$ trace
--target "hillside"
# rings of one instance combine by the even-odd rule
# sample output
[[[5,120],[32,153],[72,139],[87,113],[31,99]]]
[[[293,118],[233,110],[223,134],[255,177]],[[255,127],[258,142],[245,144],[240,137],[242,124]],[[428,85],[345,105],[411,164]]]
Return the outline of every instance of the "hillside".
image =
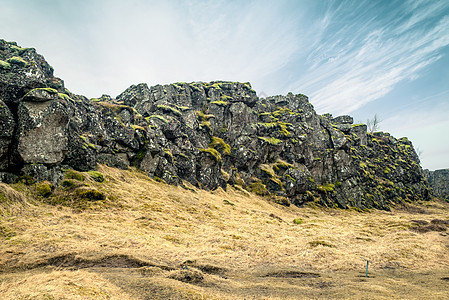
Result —
[[[0,184],[0,294],[2,299],[285,299],[322,298],[345,299],[445,299],[449,291],[449,271],[448,203],[436,200],[395,205],[390,212],[375,210],[366,211],[333,209],[311,206],[302,208],[277,204],[272,200],[230,187],[225,191],[220,188],[211,192],[190,186],[189,190],[155,181],[137,169],[121,170],[100,165],[97,173],[66,171],[61,186],[52,191],[49,184],[25,181],[10,185]],[[370,259],[369,277],[365,278],[365,263],[364,258]]]

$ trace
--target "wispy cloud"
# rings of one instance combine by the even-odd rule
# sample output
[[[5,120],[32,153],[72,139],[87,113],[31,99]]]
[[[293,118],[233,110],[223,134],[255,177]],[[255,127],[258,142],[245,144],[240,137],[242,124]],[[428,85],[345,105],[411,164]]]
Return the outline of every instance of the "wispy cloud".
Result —
[[[449,11],[449,3],[442,1],[418,3],[419,8],[408,11],[403,18],[396,18],[404,7],[397,7],[390,12],[382,11],[375,12],[385,14],[382,20],[372,18],[373,14],[364,7],[356,7],[341,5],[330,13],[322,17],[322,24],[338,23],[345,19],[352,9],[351,14],[358,14],[357,18],[346,20],[353,23],[348,26],[340,26],[338,30],[334,31],[328,28],[326,34],[318,36],[319,41],[317,49],[312,49],[308,57],[308,67],[303,76],[289,87],[290,89],[304,91],[308,93],[318,111],[322,112],[349,113],[369,102],[377,99],[385,95],[390,91],[401,81],[407,79],[417,79],[420,71],[440,58],[439,50],[449,45],[449,16],[436,15],[444,10]]]

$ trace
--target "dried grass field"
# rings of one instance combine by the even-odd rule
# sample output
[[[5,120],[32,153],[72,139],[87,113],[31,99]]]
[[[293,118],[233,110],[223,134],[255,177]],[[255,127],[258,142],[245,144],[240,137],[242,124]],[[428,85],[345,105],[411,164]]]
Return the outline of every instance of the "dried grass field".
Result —
[[[344,210],[315,207],[287,207],[235,188],[210,192],[197,189],[171,186],[155,181],[132,169],[126,171],[100,166],[98,171],[104,174],[105,182],[98,182],[86,173],[79,173],[85,178],[74,178],[44,198],[38,184],[26,185],[22,183],[11,185],[0,184],[0,299],[363,299],[449,299],[449,203],[437,200],[415,204],[405,203],[392,208],[391,212],[374,210],[368,211]],[[87,201],[80,191],[96,191],[107,198]],[[368,277],[365,277],[366,265],[364,258],[370,260]]]

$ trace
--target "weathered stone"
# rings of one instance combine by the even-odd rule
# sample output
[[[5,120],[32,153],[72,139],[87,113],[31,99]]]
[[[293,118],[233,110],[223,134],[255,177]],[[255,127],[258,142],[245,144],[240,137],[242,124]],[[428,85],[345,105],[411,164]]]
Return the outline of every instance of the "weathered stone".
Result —
[[[57,164],[62,162],[68,150],[67,143],[67,136],[66,129],[68,121],[68,117],[65,107],[58,101],[51,101],[47,102],[20,102],[18,112],[18,153],[24,163],[53,164]]]
[[[9,156],[9,147],[12,140],[15,127],[15,123],[13,115],[7,106],[4,102],[0,100],[0,170],[6,170],[8,166]]]
[[[445,200],[449,201],[449,169],[440,169],[433,171],[425,170],[425,173],[428,181],[430,185],[433,190],[433,194],[438,197]]]
[[[335,118],[333,118],[332,123],[339,124],[353,124],[353,117],[347,115],[343,115]]]
[[[22,101],[43,102],[47,101],[56,100],[58,97],[58,91],[50,88],[37,88],[30,91],[26,94],[23,96]]]
[[[57,184],[64,177],[64,173],[63,169],[59,166],[47,168],[45,165],[39,164],[30,164],[32,165],[27,165],[23,167],[21,171],[22,173],[23,174],[32,176],[36,181],[48,181],[52,183],[53,184]]]

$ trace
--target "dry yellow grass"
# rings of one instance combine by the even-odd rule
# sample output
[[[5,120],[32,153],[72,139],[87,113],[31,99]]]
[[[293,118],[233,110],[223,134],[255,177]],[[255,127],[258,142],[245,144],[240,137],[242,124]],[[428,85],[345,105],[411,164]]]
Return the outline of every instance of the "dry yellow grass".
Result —
[[[23,204],[2,203],[0,213],[0,294],[2,299],[87,299],[113,299],[117,297],[124,299],[296,299],[310,298],[399,299],[446,299],[449,292],[449,237],[445,230],[449,219],[447,203],[436,201],[398,206],[390,212],[382,211],[361,212],[335,209],[286,207],[257,196],[231,188],[209,192],[190,187],[193,191],[156,182],[135,170],[123,171],[100,165],[99,170],[107,179],[103,184],[87,179],[87,184],[106,194],[107,200],[92,202],[87,209],[45,204],[45,199],[36,200],[32,187],[16,186],[20,193],[5,185],[0,186],[2,193],[6,190]],[[57,190],[53,198],[74,196],[69,192]],[[369,277],[365,278],[365,262],[361,257],[370,259]],[[434,226],[431,220],[439,219],[442,225]]]

